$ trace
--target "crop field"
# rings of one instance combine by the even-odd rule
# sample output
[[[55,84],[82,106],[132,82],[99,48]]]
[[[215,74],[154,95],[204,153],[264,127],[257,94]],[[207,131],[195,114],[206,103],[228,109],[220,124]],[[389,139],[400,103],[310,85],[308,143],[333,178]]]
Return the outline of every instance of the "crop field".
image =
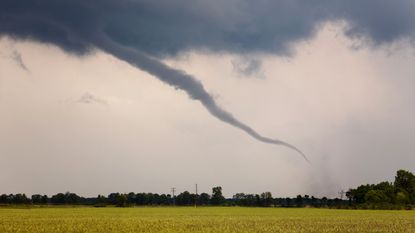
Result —
[[[352,210],[306,209],[258,208],[218,207],[195,208],[189,207],[181,208],[79,208],[34,208],[30,209],[0,208],[0,233],[12,233],[27,232],[36,233],[63,232],[67,233],[100,232],[134,232],[147,233],[160,232],[167,233],[190,232],[211,233],[250,232],[349,232],[401,232],[415,232],[415,211],[388,211]]]

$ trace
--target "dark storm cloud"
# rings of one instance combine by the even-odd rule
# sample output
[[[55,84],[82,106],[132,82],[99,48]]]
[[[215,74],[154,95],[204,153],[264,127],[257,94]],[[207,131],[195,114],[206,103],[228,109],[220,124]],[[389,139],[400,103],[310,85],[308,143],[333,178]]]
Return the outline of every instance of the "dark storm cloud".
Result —
[[[415,35],[415,0],[399,0],[395,1],[385,0],[354,0],[352,1],[335,1],[335,4],[332,4],[332,17],[348,20],[349,28],[347,31],[347,35],[353,37],[367,37],[372,40],[376,44],[380,44],[392,42],[395,40],[406,38],[414,39]]]
[[[2,0],[0,4],[0,35],[6,35],[19,39],[27,39],[54,44],[67,51],[77,54],[84,54],[93,49],[101,49],[153,75],[167,84],[184,91],[192,98],[201,102],[212,115],[221,120],[244,131],[254,138],[262,142],[287,146],[301,153],[305,158],[304,154],[295,147],[285,142],[264,137],[220,107],[199,81],[182,71],[168,67],[156,58],[166,56],[193,49],[244,54],[259,53],[290,54],[289,46],[294,42],[310,38],[318,28],[319,24],[329,20],[345,20],[349,23],[348,36],[366,36],[378,44],[406,37],[414,37],[414,1],[406,0],[389,1],[385,0],[336,1],[324,0],[258,0],[254,1],[242,0],[213,0],[209,1],[199,0],[104,0],[100,1],[76,0],[28,0],[24,1],[12,0]]]
[[[250,1],[244,0],[215,0],[211,1],[193,0],[103,0],[99,1],[85,0],[28,0],[24,1],[2,0],[0,4],[0,34],[11,35],[20,38],[27,38],[57,45],[68,51],[83,53],[96,46],[94,37],[97,31],[103,31],[115,41],[155,56],[173,55],[181,51],[192,49],[204,49],[214,51],[223,51],[239,53],[257,52],[272,53],[289,53],[289,44],[298,40],[306,39],[312,36],[319,23],[329,20],[345,20],[349,23],[348,36],[367,36],[377,43],[389,42],[404,37],[414,37],[415,7],[414,0],[353,0],[349,1],[333,0],[279,0],[275,1],[265,0]]]

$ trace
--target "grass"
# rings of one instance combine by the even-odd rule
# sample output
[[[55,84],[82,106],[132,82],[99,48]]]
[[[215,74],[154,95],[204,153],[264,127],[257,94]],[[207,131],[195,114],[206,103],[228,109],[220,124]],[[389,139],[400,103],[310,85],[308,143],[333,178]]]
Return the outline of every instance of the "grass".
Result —
[[[415,211],[387,211],[363,210],[298,209],[266,208],[211,207],[200,208],[187,207],[189,208],[36,208],[30,209],[0,208],[0,233],[13,233],[26,232],[35,233],[64,232],[68,233],[105,232],[135,232],[146,233],[161,232],[165,233],[194,232],[200,233],[261,232],[320,232],[383,232],[387,233],[398,232],[415,232]]]

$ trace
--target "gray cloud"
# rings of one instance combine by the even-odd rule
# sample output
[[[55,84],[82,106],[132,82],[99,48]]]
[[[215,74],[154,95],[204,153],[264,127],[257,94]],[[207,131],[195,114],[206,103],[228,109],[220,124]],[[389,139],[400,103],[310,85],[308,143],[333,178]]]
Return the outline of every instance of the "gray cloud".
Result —
[[[242,57],[236,58],[231,61],[233,67],[233,71],[244,77],[252,77],[252,76],[260,78],[264,77],[264,75],[262,72],[262,63],[259,59],[243,56],[245,57]]]
[[[107,103],[109,102],[104,99],[96,96],[97,95],[91,94],[90,92],[86,92],[77,98],[69,98],[58,102],[65,104],[85,104],[87,105],[92,104],[96,104],[104,106],[108,106],[109,104]]]
[[[95,96],[87,92],[83,94],[79,99],[75,101],[75,103],[90,104],[96,103],[94,104],[108,105],[107,101],[106,101]]]

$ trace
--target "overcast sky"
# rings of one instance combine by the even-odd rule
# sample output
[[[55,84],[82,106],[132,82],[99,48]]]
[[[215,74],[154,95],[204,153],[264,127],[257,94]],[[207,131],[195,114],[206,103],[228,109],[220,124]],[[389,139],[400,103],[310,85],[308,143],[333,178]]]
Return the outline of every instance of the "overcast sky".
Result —
[[[274,196],[293,196],[299,194],[335,197],[340,190],[362,184],[392,180],[397,169],[414,170],[415,158],[415,91],[415,58],[414,39],[415,31],[414,0],[380,1],[373,7],[370,1],[259,1],[255,4],[245,0],[199,1],[189,4],[184,1],[118,1],[104,0],[99,6],[90,1],[63,1],[59,4],[49,0],[31,1],[24,5],[5,0],[0,8],[0,57],[0,193],[53,193],[69,191],[88,196],[113,192],[151,192],[168,193],[172,186],[179,191],[193,191],[196,182],[202,192],[211,192],[211,187],[221,185],[227,197],[237,192],[256,193],[271,191]],[[211,111],[210,99],[218,106],[263,136],[284,141],[301,149],[312,163],[307,163],[297,152],[283,146],[268,144],[258,141]],[[193,91],[194,87],[180,81],[184,72],[193,80],[199,80],[208,94]],[[178,82],[169,80],[170,73]],[[63,8],[66,14],[58,14]]]

